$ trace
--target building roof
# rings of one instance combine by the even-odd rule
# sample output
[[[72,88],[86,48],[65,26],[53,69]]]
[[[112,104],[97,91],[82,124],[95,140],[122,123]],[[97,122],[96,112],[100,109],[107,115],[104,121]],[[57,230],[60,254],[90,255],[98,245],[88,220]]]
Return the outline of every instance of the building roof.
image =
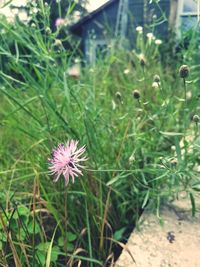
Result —
[[[77,30],[80,26],[89,20],[93,19],[97,14],[106,8],[111,5],[115,2],[120,1],[118,0],[110,0],[108,1],[104,4],[95,10],[91,12],[87,15],[81,19],[76,23],[70,27],[70,29],[72,32]]]

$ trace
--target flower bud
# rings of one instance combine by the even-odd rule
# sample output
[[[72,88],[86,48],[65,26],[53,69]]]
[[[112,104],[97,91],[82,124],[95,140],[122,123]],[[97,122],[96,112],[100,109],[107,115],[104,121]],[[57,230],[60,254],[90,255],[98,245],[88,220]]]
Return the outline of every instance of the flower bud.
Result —
[[[172,166],[176,166],[177,164],[177,159],[172,159],[170,162]]]
[[[144,56],[142,53],[139,57],[140,63],[140,64],[143,68],[146,64],[146,61]]]
[[[154,75],[154,80],[153,78],[154,82],[159,83],[160,81],[160,76],[158,75]]]
[[[121,102],[122,100],[122,96],[120,92],[119,91],[115,93],[115,97],[116,95],[117,100]]]
[[[193,120],[197,125],[200,121],[200,117],[196,114],[195,114],[192,119],[193,119]]]
[[[189,71],[190,73],[189,67],[186,65],[182,65],[179,70],[179,74],[181,78],[187,78],[189,75]]]
[[[140,35],[143,31],[143,27],[139,26],[138,27],[137,25],[136,30]]]
[[[152,88],[157,89],[159,88],[159,83],[157,82],[153,82],[152,84]]]
[[[134,98],[138,100],[139,98],[140,100],[140,92],[138,90],[134,90],[133,93],[132,93]]]
[[[62,46],[62,41],[59,39],[55,39],[54,45],[57,46]]]
[[[156,46],[157,44],[158,46],[162,44],[162,40],[158,39],[156,39],[155,42]]]

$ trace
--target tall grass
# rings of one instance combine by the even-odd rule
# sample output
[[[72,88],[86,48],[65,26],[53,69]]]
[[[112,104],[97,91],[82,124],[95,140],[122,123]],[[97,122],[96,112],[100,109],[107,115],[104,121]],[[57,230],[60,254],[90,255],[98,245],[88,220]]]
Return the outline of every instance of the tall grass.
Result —
[[[94,66],[87,65],[82,69],[80,77],[76,79],[68,76],[67,71],[73,61],[74,53],[67,51],[62,44],[55,41],[59,32],[53,33],[48,32],[48,15],[42,6],[45,24],[42,31],[36,20],[33,28],[18,21],[12,25],[1,19],[0,26],[2,31],[0,43],[1,67],[0,75],[1,83],[0,87],[1,103],[0,111],[1,125],[0,135],[1,139],[0,156],[1,160],[0,229],[0,266],[51,266],[92,266],[104,266],[111,261],[113,249],[119,241],[126,239],[131,226],[137,223],[142,210],[148,204],[152,204],[159,214],[160,203],[164,200],[172,200],[178,197],[180,192],[185,192],[191,199],[194,214],[195,212],[195,197],[199,190],[199,145],[198,126],[190,119],[191,113],[199,114],[197,97],[198,87],[192,70],[197,66],[191,66],[191,75],[187,80],[187,92],[192,94],[185,107],[183,82],[178,73],[180,62],[172,69],[162,67],[158,46],[142,34],[138,35],[137,46],[134,51],[124,51],[111,48],[104,60],[99,59]],[[88,160],[84,176],[76,179],[74,184],[70,183],[66,189],[63,178],[55,184],[48,172],[48,160],[54,147],[69,139],[77,139],[81,145],[86,144]],[[133,97],[133,90],[138,90],[140,94],[139,101]],[[155,84],[154,75],[159,75],[160,81]],[[144,61],[141,61],[141,53]]]

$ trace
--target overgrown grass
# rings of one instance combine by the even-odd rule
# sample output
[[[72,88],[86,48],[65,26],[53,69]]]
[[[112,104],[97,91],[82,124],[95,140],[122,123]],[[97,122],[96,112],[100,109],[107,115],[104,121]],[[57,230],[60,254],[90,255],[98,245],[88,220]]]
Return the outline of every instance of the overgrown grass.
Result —
[[[160,61],[159,50],[153,41],[146,40],[142,34],[138,35],[136,51],[119,51],[111,48],[105,60],[98,60],[95,66],[85,66],[77,79],[68,76],[67,71],[74,57],[62,45],[56,46],[55,40],[58,33],[42,32],[38,25],[30,27],[18,22],[14,26],[1,19],[0,26],[3,31],[0,48],[1,60],[1,79],[0,136],[1,140],[0,155],[1,160],[0,209],[0,260],[1,266],[63,266],[103,266],[112,261],[114,248],[118,241],[125,240],[130,227],[136,224],[143,208],[152,203],[159,217],[160,201],[176,199],[181,191],[191,197],[193,215],[195,211],[195,198],[199,190],[199,147],[200,143],[198,126],[190,118],[195,114],[199,115],[198,89],[199,81],[194,71],[199,66],[193,66],[190,57],[191,73],[187,80],[187,93],[192,95],[185,102],[183,82],[178,73],[180,61],[173,68],[163,67]],[[54,147],[70,139],[79,140],[80,145],[86,144],[88,160],[84,176],[76,179],[74,184],[70,183],[66,189],[63,178],[55,184],[48,172],[48,160]],[[139,101],[133,97],[133,90],[138,90],[140,94]],[[153,75],[159,75],[160,81],[155,84]],[[144,62],[141,62],[141,53],[144,57]]]

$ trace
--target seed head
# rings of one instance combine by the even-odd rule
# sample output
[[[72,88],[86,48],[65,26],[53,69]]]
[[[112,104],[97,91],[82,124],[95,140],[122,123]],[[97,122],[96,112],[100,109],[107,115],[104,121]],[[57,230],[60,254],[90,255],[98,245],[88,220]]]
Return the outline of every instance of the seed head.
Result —
[[[138,100],[139,98],[140,100],[140,96],[141,96],[139,91],[138,90],[134,90],[133,93],[132,93],[134,98]]]
[[[176,166],[177,164],[177,159],[172,159],[170,162],[172,166]]]
[[[186,65],[182,65],[179,70],[179,74],[181,78],[187,78],[189,75],[189,71],[190,73],[189,67]]]
[[[141,53],[139,57],[140,63],[140,64],[143,68],[146,64],[146,61],[144,55],[142,54]]]
[[[153,78],[154,82],[159,83],[160,81],[160,76],[158,75],[154,75],[154,80]]]
[[[120,103],[122,100],[122,96],[120,92],[119,91],[115,93],[115,95],[118,101],[119,99]]]
[[[193,120],[197,125],[200,121],[200,117],[196,114],[195,114],[192,119],[193,119]]]

